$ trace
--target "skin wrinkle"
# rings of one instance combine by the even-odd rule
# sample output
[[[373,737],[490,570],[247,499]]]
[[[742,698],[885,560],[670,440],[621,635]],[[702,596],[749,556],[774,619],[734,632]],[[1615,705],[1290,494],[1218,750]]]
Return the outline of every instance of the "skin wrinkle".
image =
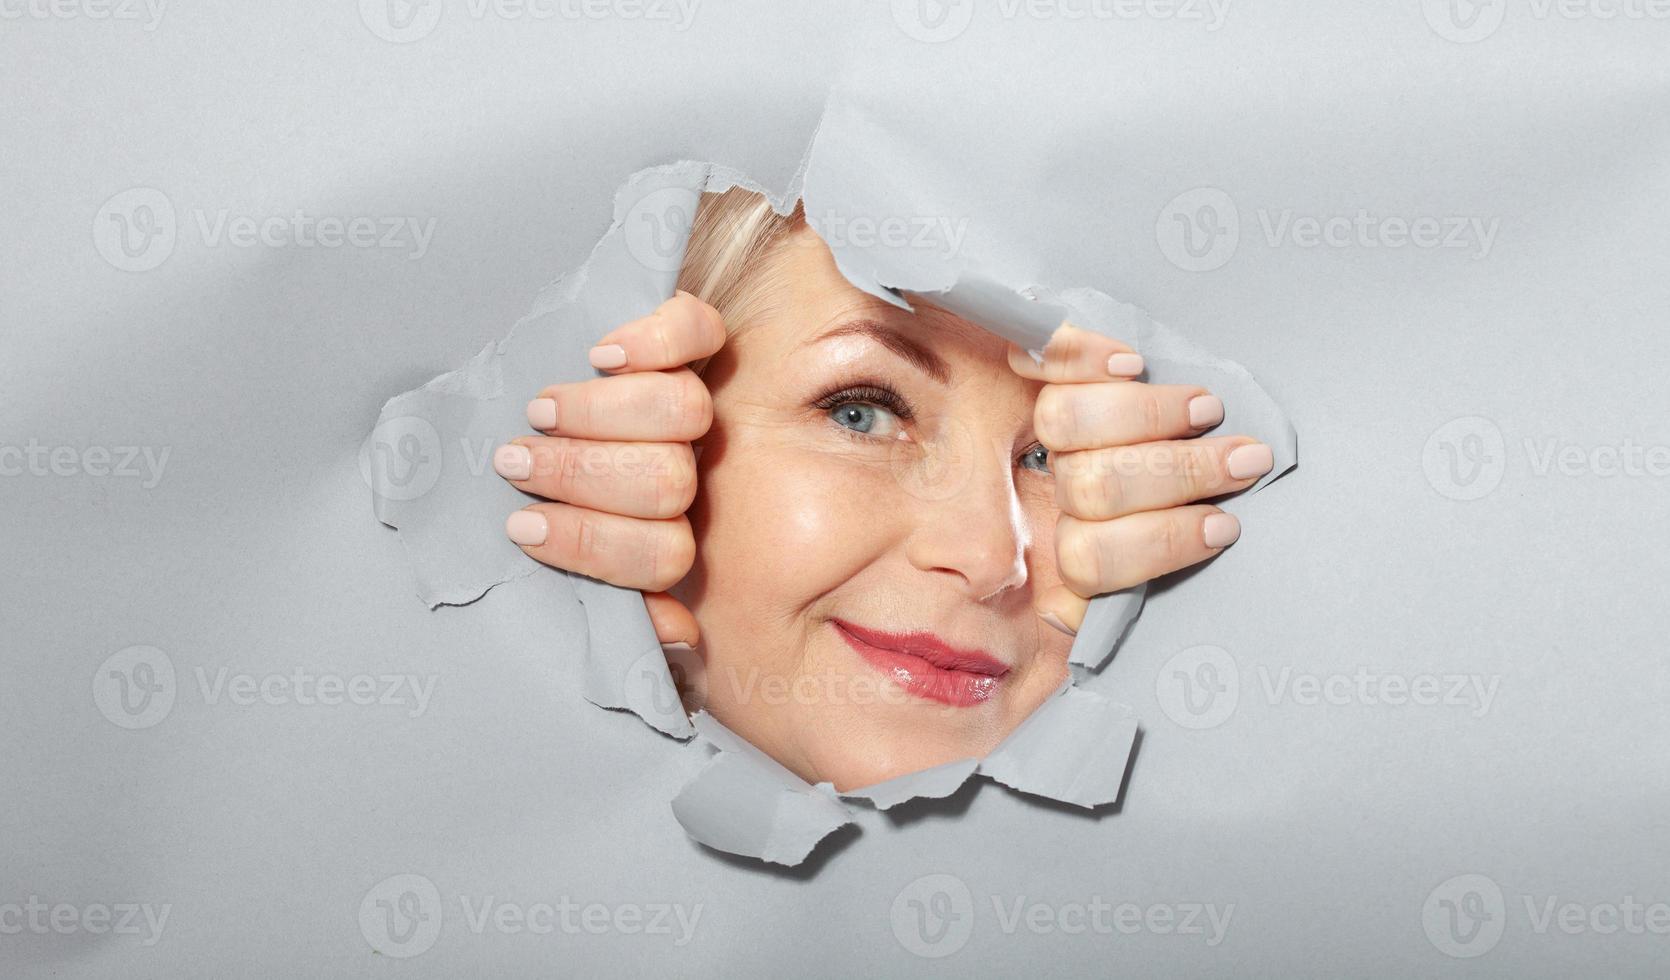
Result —
[[[672,590],[702,624],[701,658],[706,706],[719,720],[807,780],[852,789],[954,760],[986,755],[1065,680],[1071,638],[1039,623],[1032,602],[1040,590],[1060,583],[1054,564],[1055,507],[1053,478],[1019,462],[1035,443],[1032,412],[1041,384],[1012,373],[1003,340],[941,310],[900,311],[849,285],[816,235],[803,229],[768,264],[768,297],[703,369],[714,405],[714,425],[700,441],[698,493],[689,513],[698,548],[690,575]],[[956,708],[910,695],[849,647],[829,621],[834,618],[889,632],[931,631],[952,646],[985,650],[1010,668],[989,701]],[[876,427],[902,425],[909,438],[854,437],[815,402],[832,388],[857,382],[887,387],[902,397],[915,417],[900,423],[878,408]],[[853,325],[870,320],[926,345],[945,367],[944,385]],[[812,342],[830,328],[844,335]]]

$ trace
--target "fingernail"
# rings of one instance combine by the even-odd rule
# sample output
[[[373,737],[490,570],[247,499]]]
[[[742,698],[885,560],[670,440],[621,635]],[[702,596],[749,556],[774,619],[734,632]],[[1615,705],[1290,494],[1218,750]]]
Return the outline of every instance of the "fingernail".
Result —
[[[1273,456],[1271,448],[1264,444],[1251,444],[1241,446],[1233,450],[1227,457],[1227,468],[1230,478],[1240,480],[1262,476],[1273,468]]]
[[[1038,614],[1040,619],[1059,631],[1069,636],[1076,636],[1076,632],[1066,626],[1064,622],[1053,612],[1042,612]]]
[[[552,399],[542,398],[531,401],[527,407],[526,414],[529,422],[532,427],[539,430],[552,431],[557,428],[557,403]]]
[[[599,369],[613,369],[623,367],[627,364],[627,356],[623,346],[617,344],[597,345],[590,349],[588,357],[592,366]]]
[[[1207,428],[1221,423],[1224,417],[1224,405],[1218,397],[1211,395],[1201,395],[1191,399],[1188,405],[1188,415],[1191,426],[1198,428]]]
[[[499,448],[494,454],[493,465],[496,472],[502,477],[508,480],[519,481],[526,480],[530,476],[532,463],[531,452],[521,445],[509,444]]]
[[[684,641],[677,641],[675,642],[665,643],[661,644],[663,651],[689,651],[693,650],[692,644]]]
[[[1144,360],[1141,355],[1133,353],[1117,353],[1109,357],[1107,367],[1110,374],[1117,377],[1135,377],[1141,374],[1144,369]]]
[[[1215,513],[1207,516],[1203,523],[1203,535],[1206,546],[1213,549],[1225,548],[1236,542],[1240,534],[1240,524],[1237,518],[1227,513]]]
[[[548,532],[548,522],[542,513],[530,510],[523,510],[512,513],[507,519],[505,527],[507,535],[514,543],[526,547],[538,546],[544,543]]]

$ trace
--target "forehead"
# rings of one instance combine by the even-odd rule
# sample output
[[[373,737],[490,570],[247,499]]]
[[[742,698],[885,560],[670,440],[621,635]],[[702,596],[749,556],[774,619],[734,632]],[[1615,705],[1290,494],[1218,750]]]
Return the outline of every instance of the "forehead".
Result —
[[[769,312],[744,333],[752,335],[748,347],[769,348],[779,357],[788,357],[839,344],[851,347],[874,343],[855,331],[842,331],[842,326],[866,320],[912,339],[946,361],[994,361],[1005,364],[1006,341],[976,324],[913,297],[911,310],[903,310],[852,285],[839,270],[827,245],[810,228],[796,229],[773,260],[768,276],[777,295],[761,307]],[[833,332],[843,335],[819,343],[818,338]]]

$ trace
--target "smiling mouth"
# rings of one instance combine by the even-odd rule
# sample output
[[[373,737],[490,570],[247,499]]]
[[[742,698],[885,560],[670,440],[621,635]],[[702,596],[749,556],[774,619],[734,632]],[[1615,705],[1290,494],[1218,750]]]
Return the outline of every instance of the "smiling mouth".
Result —
[[[893,633],[865,628],[840,619],[830,619],[832,627],[864,660],[917,697],[956,707],[971,707],[988,701],[996,694],[1003,679],[1010,671],[1009,666],[983,651],[953,648],[931,632]]]

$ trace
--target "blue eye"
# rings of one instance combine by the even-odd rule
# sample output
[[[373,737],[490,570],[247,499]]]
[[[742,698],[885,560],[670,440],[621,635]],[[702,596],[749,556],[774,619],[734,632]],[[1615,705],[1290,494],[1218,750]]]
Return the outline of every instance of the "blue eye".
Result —
[[[875,406],[858,402],[847,402],[834,406],[830,411],[830,417],[844,427],[863,433],[870,433],[876,426],[879,409]]]
[[[1034,469],[1044,473],[1050,473],[1048,462],[1049,451],[1041,445],[1036,445],[1021,457],[1021,463],[1024,468]]]

